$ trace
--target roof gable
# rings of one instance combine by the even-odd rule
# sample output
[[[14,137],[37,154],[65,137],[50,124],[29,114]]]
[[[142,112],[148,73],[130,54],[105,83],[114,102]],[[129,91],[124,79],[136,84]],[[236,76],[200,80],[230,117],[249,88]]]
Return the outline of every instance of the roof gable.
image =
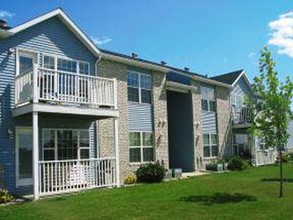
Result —
[[[245,71],[241,70],[237,70],[237,71],[232,72],[212,77],[210,77],[211,79],[224,83],[228,84],[233,86],[238,80],[241,76],[241,74]]]
[[[9,30],[9,36],[16,34],[31,27],[49,19],[53,17],[57,16],[73,34],[85,45],[87,49],[93,53],[95,55],[100,55],[100,51],[97,48],[93,43],[86,35],[64,12],[64,11],[59,8],[40,16],[33,19],[27,22],[21,24]]]

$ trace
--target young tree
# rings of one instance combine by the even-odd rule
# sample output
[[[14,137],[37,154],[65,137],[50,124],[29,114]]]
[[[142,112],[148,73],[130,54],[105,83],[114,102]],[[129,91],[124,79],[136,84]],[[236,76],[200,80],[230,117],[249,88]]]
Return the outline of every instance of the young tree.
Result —
[[[278,151],[279,155],[280,177],[279,197],[283,197],[283,176],[282,153],[284,147],[287,143],[289,137],[288,130],[288,126],[289,122],[292,118],[291,106],[293,94],[293,84],[289,77],[286,78],[285,82],[281,82],[278,78],[277,70],[275,72],[275,63],[271,56],[271,53],[266,46],[261,50],[261,55],[259,61],[259,66],[260,76],[255,78],[252,86],[253,90],[256,95],[256,98],[253,105],[255,116],[250,131],[256,136],[262,137],[264,139],[266,147],[273,147]]]

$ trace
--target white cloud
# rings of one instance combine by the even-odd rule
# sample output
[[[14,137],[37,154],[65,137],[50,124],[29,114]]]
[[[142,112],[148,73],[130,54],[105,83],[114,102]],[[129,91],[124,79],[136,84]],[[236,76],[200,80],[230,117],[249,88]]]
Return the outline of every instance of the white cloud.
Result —
[[[293,10],[288,12],[280,15],[278,19],[273,21],[269,23],[269,26],[271,30],[269,42],[267,42],[271,45],[277,46],[279,48],[278,53],[281,54],[285,54],[291,57],[293,57]]]
[[[106,44],[112,41],[112,38],[106,37],[96,37],[92,36],[91,39],[93,42],[95,44],[99,46],[99,45]]]
[[[14,16],[15,14],[8,11],[2,10],[0,10],[0,18],[10,18]]]

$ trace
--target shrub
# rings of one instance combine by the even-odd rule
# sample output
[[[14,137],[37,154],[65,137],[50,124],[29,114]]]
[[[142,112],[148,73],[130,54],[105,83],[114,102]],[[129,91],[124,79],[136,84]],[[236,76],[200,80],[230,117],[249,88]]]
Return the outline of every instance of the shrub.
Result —
[[[0,189],[0,203],[5,203],[10,202],[13,198],[8,191],[9,190],[4,189]]]
[[[246,169],[250,167],[250,165],[247,161],[242,159],[243,158],[237,157],[233,157],[229,160],[228,165],[228,169],[233,170],[242,170]]]
[[[154,182],[161,182],[163,179],[166,173],[166,170],[163,164],[162,165],[158,162],[154,163],[149,163],[140,165],[136,172],[137,180],[139,182],[151,183]]]
[[[127,176],[124,180],[124,184],[126,184],[127,185],[136,183],[137,179],[135,175],[133,174],[131,174]]]

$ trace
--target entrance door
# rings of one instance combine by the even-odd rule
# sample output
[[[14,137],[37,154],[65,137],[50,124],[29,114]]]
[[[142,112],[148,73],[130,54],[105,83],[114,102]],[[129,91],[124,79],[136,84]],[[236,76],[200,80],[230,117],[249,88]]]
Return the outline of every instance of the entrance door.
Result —
[[[32,132],[32,128],[28,127],[24,128],[17,128],[16,131],[16,186],[24,186],[31,185],[33,184],[32,167],[32,149],[33,141]]]

